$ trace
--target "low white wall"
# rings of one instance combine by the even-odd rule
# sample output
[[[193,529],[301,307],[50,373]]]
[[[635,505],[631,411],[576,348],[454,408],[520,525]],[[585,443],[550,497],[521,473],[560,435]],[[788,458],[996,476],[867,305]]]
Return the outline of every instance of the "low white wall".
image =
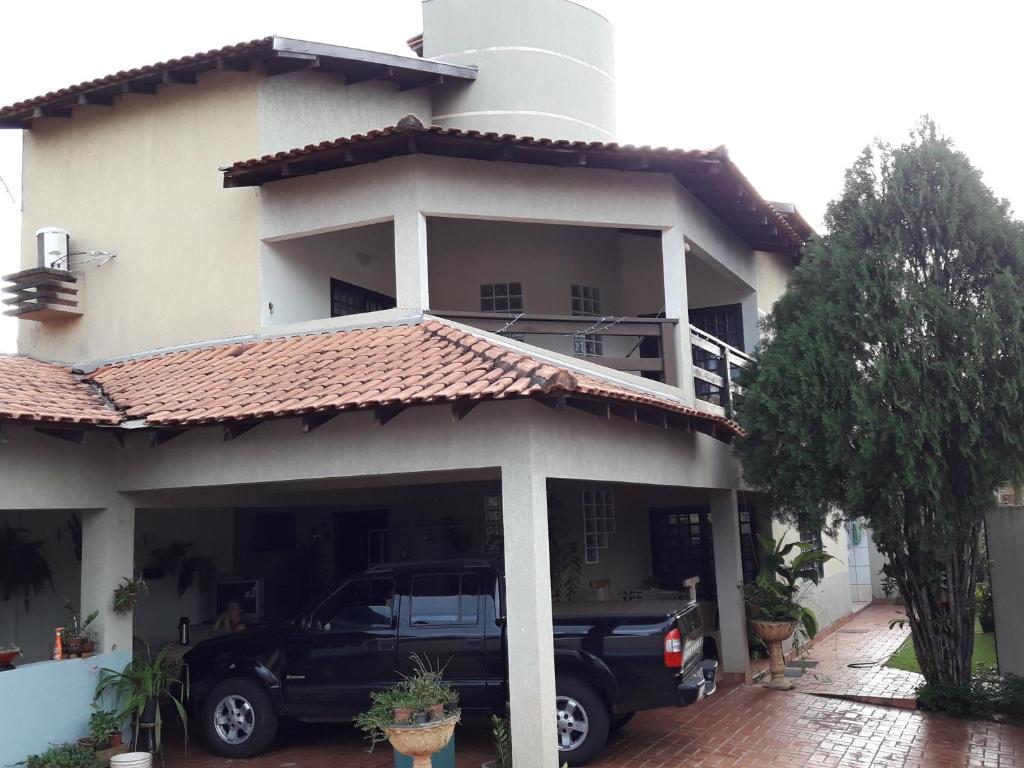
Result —
[[[128,653],[119,651],[81,659],[38,662],[0,673],[0,766],[10,766],[22,762],[30,755],[43,752],[52,744],[75,741],[88,733],[88,725],[94,693],[103,668],[121,671],[131,658]]]

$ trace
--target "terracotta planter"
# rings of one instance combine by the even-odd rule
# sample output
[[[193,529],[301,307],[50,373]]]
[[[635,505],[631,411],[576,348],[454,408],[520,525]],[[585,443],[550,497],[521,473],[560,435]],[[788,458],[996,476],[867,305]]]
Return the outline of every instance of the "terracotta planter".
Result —
[[[392,746],[397,752],[412,757],[414,768],[431,768],[431,756],[445,747],[451,739],[456,725],[460,719],[460,713],[455,713],[440,721],[421,725],[393,726],[384,730]]]
[[[0,668],[11,666],[14,659],[20,655],[20,651],[10,650],[12,651],[6,651],[0,652]]]
[[[782,643],[792,637],[798,622],[780,622],[755,620],[752,623],[756,636],[768,645],[770,657],[770,678],[764,683],[764,687],[777,690],[792,690],[795,686],[793,681],[785,677],[785,661]]]
[[[413,713],[411,708],[393,708],[393,722],[396,724],[408,724],[411,722]]]
[[[432,722],[437,722],[443,720],[445,715],[443,704],[434,704],[428,708],[429,720]]]

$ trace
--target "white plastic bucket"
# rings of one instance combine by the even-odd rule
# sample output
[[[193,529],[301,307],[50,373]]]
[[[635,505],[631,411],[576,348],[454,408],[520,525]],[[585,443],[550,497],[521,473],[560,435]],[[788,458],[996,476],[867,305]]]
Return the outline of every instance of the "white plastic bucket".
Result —
[[[110,768],[152,768],[152,754],[148,752],[129,752],[112,756],[110,759]]]

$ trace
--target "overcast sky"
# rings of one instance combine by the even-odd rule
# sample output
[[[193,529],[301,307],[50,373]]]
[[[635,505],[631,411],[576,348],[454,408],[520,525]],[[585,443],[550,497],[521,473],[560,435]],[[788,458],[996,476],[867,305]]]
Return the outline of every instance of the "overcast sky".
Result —
[[[732,158],[766,198],[792,202],[818,227],[825,205],[840,189],[843,171],[874,136],[900,141],[922,113],[930,113],[982,171],[995,194],[1010,199],[1019,217],[1024,215],[1024,56],[1020,34],[1024,26],[1024,2],[914,2],[908,1],[725,2],[712,0],[584,0],[611,20],[617,30],[616,71],[620,141],[686,148],[728,147]],[[170,6],[120,2],[63,2],[10,3],[4,12],[6,33],[0,49],[0,105],[120,70],[271,34],[406,54],[404,40],[421,30],[419,0],[333,0],[329,2],[221,2],[181,0]],[[0,173],[11,193],[0,186],[0,275],[18,269],[20,219],[20,131],[0,131]],[[16,321],[0,318],[0,351],[14,351]],[[312,142],[334,137],[310,136]]]

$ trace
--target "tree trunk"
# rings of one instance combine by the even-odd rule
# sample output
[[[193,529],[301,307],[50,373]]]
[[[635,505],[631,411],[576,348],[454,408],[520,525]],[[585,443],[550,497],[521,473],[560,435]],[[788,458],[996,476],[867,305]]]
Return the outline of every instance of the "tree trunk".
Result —
[[[891,569],[905,603],[915,651],[921,672],[928,683],[966,686],[971,682],[974,638],[976,569],[978,532],[976,523],[965,531],[953,531],[950,554],[942,562],[916,557],[912,546],[902,552],[890,553]]]

